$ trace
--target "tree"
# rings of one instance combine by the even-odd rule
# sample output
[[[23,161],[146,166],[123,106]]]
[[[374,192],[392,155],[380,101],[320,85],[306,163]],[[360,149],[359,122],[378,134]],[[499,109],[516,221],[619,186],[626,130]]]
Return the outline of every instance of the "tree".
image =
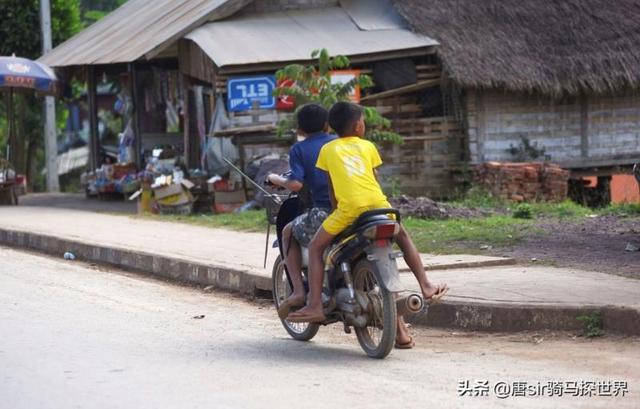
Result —
[[[352,92],[357,85],[362,89],[372,88],[374,84],[370,76],[366,75],[358,75],[346,84],[336,84],[331,82],[331,72],[335,70],[347,69],[351,63],[346,56],[331,57],[326,49],[312,51],[311,57],[317,60],[316,64],[306,66],[298,64],[289,65],[276,72],[277,81],[288,79],[293,81],[293,85],[277,87],[274,91],[274,95],[279,97],[284,96],[290,96],[294,98],[296,109],[307,103],[313,102],[318,103],[328,109],[335,103],[339,101],[349,101]],[[365,122],[367,127],[366,137],[374,142],[389,141],[395,143],[402,143],[402,136],[390,130],[391,122],[379,114],[374,107],[364,107]],[[278,129],[279,135],[284,135],[296,129],[295,115],[282,120],[279,124]]]
[[[86,26],[90,25],[99,20],[115,9],[126,3],[127,0],[81,0],[81,6],[82,21]]]
[[[0,22],[11,22],[0,25],[0,55],[15,55],[36,60],[41,54],[42,47],[40,21],[40,5],[39,0],[0,0]],[[22,173],[27,173],[31,184],[35,183],[37,188],[43,187],[43,181],[39,170],[43,168],[44,162],[44,151],[42,105],[33,92],[22,92],[17,94],[14,100],[17,116],[17,133],[21,145],[16,147],[16,153],[21,152],[15,163],[17,170]],[[52,45],[56,46],[79,31],[82,27],[80,16],[79,0],[51,0]],[[5,125],[0,128],[0,152],[4,153],[6,148],[6,118],[0,125]],[[5,98],[1,98],[0,115],[6,112]]]
[[[10,55],[14,53],[19,56],[36,60],[42,53],[42,47],[39,9],[40,5],[39,0],[0,0],[0,21],[11,23],[0,25],[0,55]],[[64,41],[82,29],[80,14],[79,0],[51,0],[51,12],[52,38],[54,46]]]

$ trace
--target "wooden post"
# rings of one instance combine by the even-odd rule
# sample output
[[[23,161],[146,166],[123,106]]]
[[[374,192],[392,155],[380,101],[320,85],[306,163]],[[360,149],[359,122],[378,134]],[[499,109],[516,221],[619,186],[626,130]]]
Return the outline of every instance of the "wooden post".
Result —
[[[483,95],[483,91],[476,91],[476,107],[477,129],[477,136],[476,138],[478,163],[483,163],[485,160],[484,144],[486,128],[485,130],[485,109]]]
[[[89,112],[90,140],[89,146],[90,148],[90,159],[91,171],[95,171],[101,164],[100,156],[100,144],[98,130],[98,125],[97,88],[95,72],[95,67],[90,65],[86,67],[87,85],[87,89]]]
[[[187,75],[181,73],[181,79],[180,84],[183,101],[182,107],[183,115],[183,146],[185,163],[190,169],[192,166],[192,162],[190,134],[190,117],[191,113],[190,107],[189,80]]]
[[[128,64],[129,82],[133,108],[132,113],[132,123],[135,136],[134,145],[135,156],[134,160],[138,169],[141,169],[142,165],[141,150],[142,152],[142,140],[141,125],[140,110],[141,104],[138,89],[138,79],[137,70],[134,62]]]
[[[589,154],[589,113],[588,98],[586,94],[582,93],[580,96],[581,122],[580,121],[581,129],[581,158],[588,158]]]

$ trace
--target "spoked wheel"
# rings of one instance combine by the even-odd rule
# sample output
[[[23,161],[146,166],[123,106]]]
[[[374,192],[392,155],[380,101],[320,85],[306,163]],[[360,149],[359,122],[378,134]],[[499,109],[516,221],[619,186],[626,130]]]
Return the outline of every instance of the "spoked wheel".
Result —
[[[369,357],[381,359],[387,356],[393,348],[397,331],[396,324],[397,315],[394,294],[385,289],[381,284],[381,278],[375,264],[364,258],[357,263],[353,271],[353,279],[355,291],[366,293],[369,302],[369,306],[367,311],[369,318],[367,326],[363,328],[355,327],[357,338],[361,346]]]
[[[279,308],[280,304],[290,295],[292,291],[287,278],[284,267],[284,262],[279,255],[274,264],[272,275],[273,293],[274,302],[276,309]],[[319,324],[309,323],[295,323],[282,319],[280,319],[287,332],[296,340],[305,341],[311,340],[317,333],[319,329]]]

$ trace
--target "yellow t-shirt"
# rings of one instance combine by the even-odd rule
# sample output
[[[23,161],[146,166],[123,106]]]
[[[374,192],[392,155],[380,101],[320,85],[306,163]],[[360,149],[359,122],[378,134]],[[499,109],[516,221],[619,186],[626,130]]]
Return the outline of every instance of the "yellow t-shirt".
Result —
[[[375,177],[374,169],[383,163],[377,149],[373,143],[356,136],[340,137],[324,145],[319,154],[316,167],[329,173],[337,202],[337,208],[347,213],[361,211],[359,210],[386,202],[386,197]]]

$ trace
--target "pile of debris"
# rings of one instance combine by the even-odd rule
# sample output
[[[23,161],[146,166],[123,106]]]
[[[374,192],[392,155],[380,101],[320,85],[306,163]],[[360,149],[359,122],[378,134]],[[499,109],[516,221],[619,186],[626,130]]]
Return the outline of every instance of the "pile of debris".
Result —
[[[474,182],[483,187],[495,197],[519,202],[526,201],[547,201],[558,202],[567,199],[568,189],[568,183],[570,172],[565,170],[554,164],[528,162],[514,163],[487,162],[476,166],[474,173]]]
[[[426,197],[417,197],[415,198],[403,195],[398,197],[393,197],[388,200],[394,208],[398,209],[403,217],[409,216],[418,218],[431,219],[468,218],[483,217],[489,215],[489,211],[480,209],[461,207],[456,207],[435,201]]]

